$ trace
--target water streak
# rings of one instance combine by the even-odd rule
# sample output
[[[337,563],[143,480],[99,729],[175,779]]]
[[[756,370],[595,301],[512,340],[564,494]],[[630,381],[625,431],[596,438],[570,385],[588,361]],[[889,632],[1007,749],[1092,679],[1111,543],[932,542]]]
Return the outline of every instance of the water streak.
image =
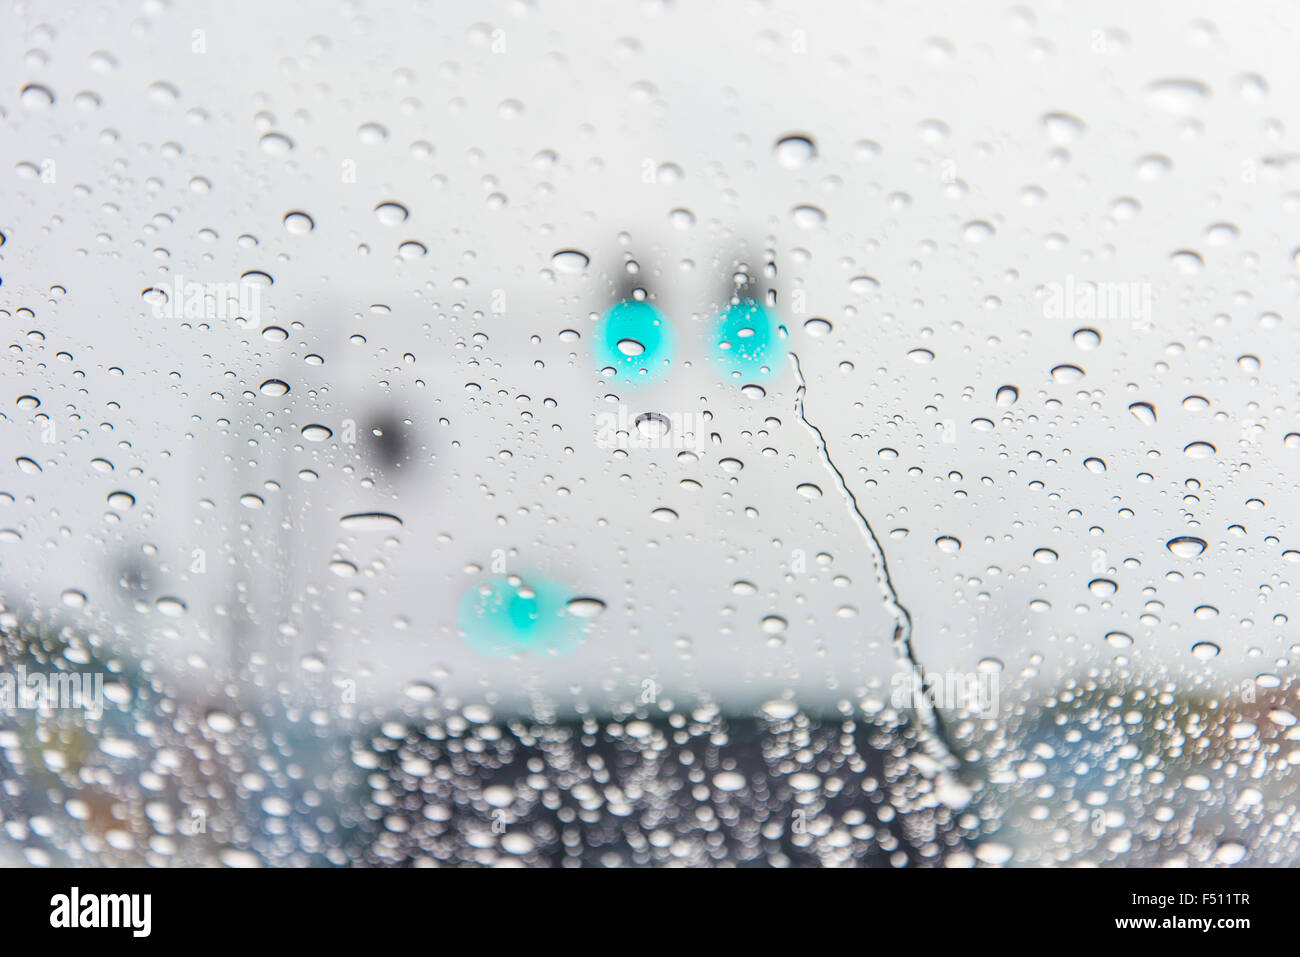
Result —
[[[925,671],[915,655],[912,645],[912,622],[910,613],[900,601],[891,579],[883,547],[860,507],[843,474],[831,457],[825,437],[821,431],[806,415],[805,402],[807,387],[798,356],[792,350],[790,354],[798,380],[795,396],[795,412],[816,440],[823,462],[835,477],[845,497],[845,501],[873,555],[877,585],[885,606],[895,623],[892,642],[896,658],[901,667],[908,671],[915,689],[925,689]],[[949,747],[942,719],[924,693],[913,694],[918,735],[925,752],[943,767],[950,769],[957,767],[958,763]]]

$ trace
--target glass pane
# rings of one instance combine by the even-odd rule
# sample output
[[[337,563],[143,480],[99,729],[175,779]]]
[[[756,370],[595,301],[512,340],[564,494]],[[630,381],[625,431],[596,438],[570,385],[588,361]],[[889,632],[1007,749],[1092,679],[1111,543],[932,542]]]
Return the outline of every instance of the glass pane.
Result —
[[[1300,191],[1288,106],[1297,100],[1292,6],[1256,3],[1213,22],[1175,5],[960,6],[647,3],[608,9],[579,4],[10,6],[2,18],[0,308],[5,344],[0,497],[0,862],[24,864],[870,864],[876,866],[1295,863],[1297,485],[1295,329]]]

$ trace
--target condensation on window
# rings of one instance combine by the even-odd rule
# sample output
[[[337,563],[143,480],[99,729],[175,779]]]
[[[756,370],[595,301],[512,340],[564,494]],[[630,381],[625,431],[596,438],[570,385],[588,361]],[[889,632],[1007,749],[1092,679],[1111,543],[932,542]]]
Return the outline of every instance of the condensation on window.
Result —
[[[0,863],[38,865],[769,865],[978,866],[1295,864],[1300,846],[1295,804],[1299,426],[1296,377],[1300,147],[1290,126],[1296,11],[1281,2],[1234,8],[1230,21],[1177,5],[704,4],[277,5],[13,3],[0,16],[0,334],[4,348],[0,427]]]

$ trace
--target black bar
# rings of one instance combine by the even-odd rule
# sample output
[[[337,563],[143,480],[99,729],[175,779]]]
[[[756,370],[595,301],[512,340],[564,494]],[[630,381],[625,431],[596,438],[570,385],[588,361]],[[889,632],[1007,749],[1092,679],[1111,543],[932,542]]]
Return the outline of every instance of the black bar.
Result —
[[[65,940],[186,945],[338,944],[344,934],[374,935],[375,945],[402,946],[421,938],[433,946],[464,939],[484,947],[503,945],[534,928],[618,928],[631,933],[652,917],[660,934],[692,936],[685,925],[671,931],[667,910],[694,912],[722,934],[791,930],[819,935],[848,933],[868,946],[908,933],[918,945],[941,941],[1020,940],[1038,947],[1074,946],[1078,941],[1139,939],[1148,945],[1163,938],[1180,944],[1193,934],[1229,946],[1255,931],[1282,933],[1289,925],[1294,877],[1284,870],[1026,869],[807,871],[733,871],[708,877],[625,870],[609,875],[596,867],[553,874],[497,874],[488,869],[378,869],[95,871],[64,869],[4,872],[8,934]],[[69,898],[75,886],[82,906],[93,895],[149,895],[149,934],[137,937],[132,927],[51,927],[59,895]],[[1155,922],[1149,926],[1120,926],[1132,920]]]

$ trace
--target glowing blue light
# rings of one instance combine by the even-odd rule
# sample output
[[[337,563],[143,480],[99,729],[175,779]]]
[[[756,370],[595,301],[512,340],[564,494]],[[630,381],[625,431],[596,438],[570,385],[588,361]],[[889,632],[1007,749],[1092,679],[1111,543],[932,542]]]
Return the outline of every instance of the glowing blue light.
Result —
[[[619,379],[628,382],[647,382],[656,380],[664,375],[673,357],[674,345],[672,329],[666,317],[650,303],[637,300],[625,300],[610,308],[595,327],[595,358],[599,369],[614,368]]]
[[[715,319],[711,340],[713,358],[728,377],[749,383],[771,379],[779,370],[784,356],[781,342],[781,328],[776,316],[767,307],[753,299],[744,299],[727,305]]]
[[[458,622],[467,642],[477,653],[489,657],[503,657],[519,653],[547,656],[570,654],[580,644],[583,632],[583,622],[568,611],[569,592],[556,584],[535,578],[525,580],[500,576],[475,584],[466,592],[460,603]]]

